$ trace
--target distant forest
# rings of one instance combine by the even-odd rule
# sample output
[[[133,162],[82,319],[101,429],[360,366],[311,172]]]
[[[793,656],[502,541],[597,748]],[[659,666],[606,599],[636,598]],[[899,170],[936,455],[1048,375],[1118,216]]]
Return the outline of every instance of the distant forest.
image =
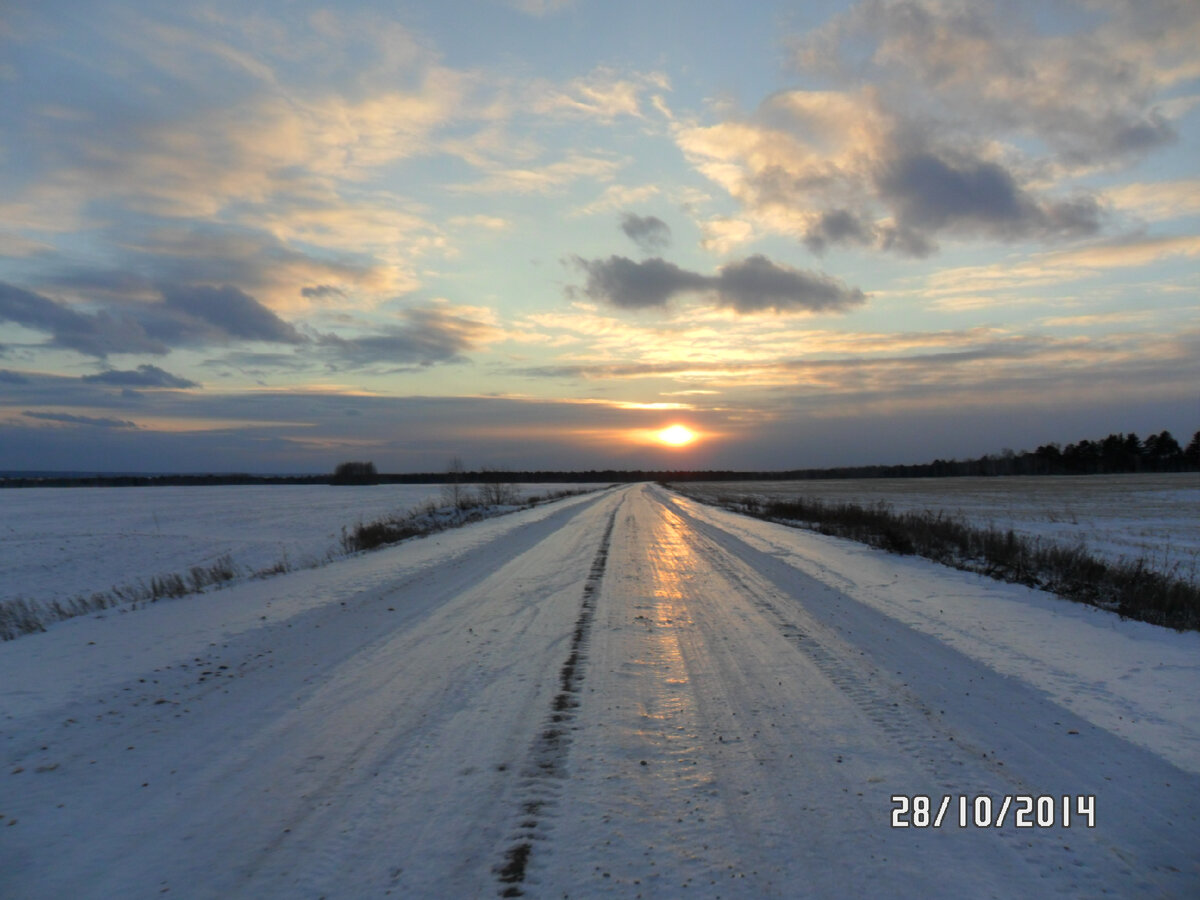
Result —
[[[273,476],[243,474],[115,475],[91,475],[40,473],[0,475],[0,487],[22,487],[292,484],[357,484],[602,483],[829,479],[852,478],[1044,475],[1077,475],[1200,471],[1200,430],[1183,448],[1168,430],[1141,439],[1136,434],[1115,433],[1098,440],[1085,439],[1063,446],[1056,443],[1045,444],[1032,451],[1016,452],[1010,449],[968,460],[937,459],[930,463],[902,465],[877,465],[779,471],[671,470],[516,471],[493,469],[472,472],[454,468],[440,472],[392,474],[378,472],[372,462],[342,462],[332,474]]]
[[[1010,449],[968,460],[937,459],[930,463],[910,465],[848,467],[780,473],[779,477],[798,478],[926,477],[1032,475],[1077,475],[1200,471],[1200,430],[1195,433],[1186,447],[1182,447],[1170,432],[1165,430],[1141,440],[1135,433],[1115,433],[1098,440],[1085,439],[1062,446],[1057,443],[1045,444],[1032,451],[1015,452]]]

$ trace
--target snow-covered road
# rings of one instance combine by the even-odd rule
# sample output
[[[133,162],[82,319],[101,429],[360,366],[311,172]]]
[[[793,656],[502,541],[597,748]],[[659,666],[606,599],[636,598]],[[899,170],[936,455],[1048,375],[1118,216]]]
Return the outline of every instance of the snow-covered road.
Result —
[[[105,618],[74,620],[0,648],[0,896],[17,898],[280,897],[863,897],[1200,896],[1200,638],[1118,620],[1026,590],[708,508],[646,484],[560,502],[330,565]],[[1002,827],[974,825],[975,813],[994,821],[1008,797],[1053,797],[1052,824],[1015,824],[1023,801],[1011,801]],[[940,826],[926,825],[919,805],[896,814],[895,795],[932,797],[931,820],[949,797]]]

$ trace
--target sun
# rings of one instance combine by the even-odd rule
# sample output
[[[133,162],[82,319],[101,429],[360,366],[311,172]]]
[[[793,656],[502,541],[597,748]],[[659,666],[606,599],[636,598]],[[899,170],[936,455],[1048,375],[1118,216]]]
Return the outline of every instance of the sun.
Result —
[[[655,433],[655,439],[664,444],[675,447],[683,447],[695,441],[698,435],[688,427],[678,424],[674,424]]]

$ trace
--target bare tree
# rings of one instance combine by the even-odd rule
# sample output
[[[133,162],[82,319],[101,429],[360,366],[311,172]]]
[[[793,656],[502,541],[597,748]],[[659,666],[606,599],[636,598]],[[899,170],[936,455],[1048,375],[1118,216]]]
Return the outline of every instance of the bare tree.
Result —
[[[484,468],[481,473],[481,479],[478,489],[479,498],[482,504],[488,506],[513,505],[517,503],[518,496],[516,486],[512,481],[508,473],[503,470],[497,469]]]
[[[442,486],[442,496],[444,504],[459,509],[465,509],[469,504],[469,498],[465,483],[465,467],[460,457],[454,456],[448,465],[446,471],[446,479]]]

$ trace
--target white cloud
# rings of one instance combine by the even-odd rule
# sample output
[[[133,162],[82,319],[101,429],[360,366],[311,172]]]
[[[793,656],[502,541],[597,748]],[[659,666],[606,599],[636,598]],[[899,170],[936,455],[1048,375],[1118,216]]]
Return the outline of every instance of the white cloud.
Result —
[[[587,216],[619,210],[639,205],[659,194],[661,189],[656,185],[649,184],[637,186],[609,185],[595,201],[572,211],[572,216]]]
[[[528,95],[524,105],[539,115],[588,118],[607,124],[622,116],[640,119],[645,116],[642,107],[645,94],[649,91],[671,89],[665,74],[655,72],[626,74],[613,69],[601,67],[586,76],[561,84],[540,80],[532,83],[522,92]],[[658,109],[663,105],[661,94],[653,94],[650,103]]]
[[[700,222],[702,235],[701,246],[706,250],[723,255],[755,239],[756,235],[753,224],[744,219],[721,217],[717,217]]]
[[[1151,222],[1161,222],[1200,214],[1200,179],[1181,180],[1145,183],[1139,182],[1112,188],[1105,190],[1105,199],[1121,210],[1130,212]]]
[[[495,231],[503,231],[509,229],[512,224],[508,219],[482,214],[477,215],[457,216],[452,217],[448,220],[450,224],[457,227],[474,228]]]
[[[606,181],[614,178],[622,165],[620,161],[573,152],[563,159],[537,167],[495,168],[478,181],[454,185],[451,189],[464,193],[496,193],[541,194],[557,192],[574,182],[583,179]]]

